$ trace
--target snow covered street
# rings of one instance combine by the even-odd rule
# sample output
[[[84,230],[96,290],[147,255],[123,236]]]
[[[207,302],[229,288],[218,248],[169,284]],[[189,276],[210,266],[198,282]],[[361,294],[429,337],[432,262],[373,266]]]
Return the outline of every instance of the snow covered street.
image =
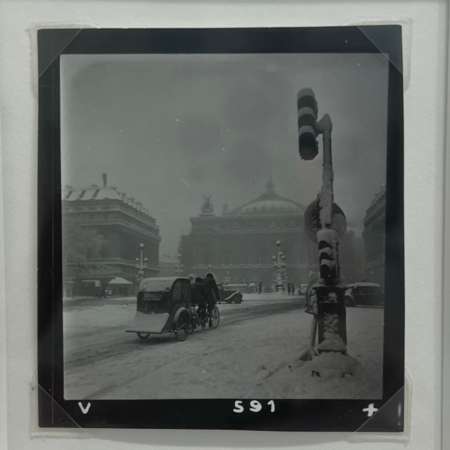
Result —
[[[65,399],[222,398],[376,398],[381,395],[382,385],[383,309],[347,308],[348,351],[357,361],[357,369],[353,377],[340,378],[330,377],[315,378],[310,375],[313,362],[301,362],[298,358],[308,341],[311,317],[303,311],[304,298],[283,296],[276,294],[246,295],[242,304],[219,304],[222,320],[218,329],[195,332],[182,343],[169,336],[159,336],[141,343],[134,334],[124,333],[128,323],[134,318],[135,299],[116,299],[64,302]]]

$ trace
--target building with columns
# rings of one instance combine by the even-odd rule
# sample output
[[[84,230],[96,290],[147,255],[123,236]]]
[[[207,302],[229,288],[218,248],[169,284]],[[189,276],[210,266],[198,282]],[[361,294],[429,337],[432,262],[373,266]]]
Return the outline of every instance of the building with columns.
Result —
[[[191,230],[189,234],[182,236],[180,244],[180,264],[185,274],[204,274],[209,271],[213,272],[218,280],[230,283],[262,283],[265,288],[273,287],[275,273],[273,257],[277,252],[276,242],[280,241],[280,249],[285,256],[287,282],[298,284],[307,280],[308,274],[308,252],[304,228],[304,206],[280,195],[276,192],[273,182],[269,180],[264,191],[260,196],[233,209],[225,207],[222,214],[216,214],[211,199],[206,197],[199,215],[191,218]]]
[[[108,184],[107,175],[103,174],[102,186],[94,184],[88,187],[77,189],[67,185],[63,190],[62,201],[63,272],[65,295],[89,295],[101,293],[111,282],[117,285],[121,282],[124,292],[127,286],[135,287],[138,276],[148,276],[157,275],[159,270],[159,253],[160,235],[157,223],[141,203],[121,192],[114,186]],[[146,263],[141,265],[141,260]]]
[[[365,215],[363,235],[366,264],[366,277],[368,281],[379,283],[382,287],[384,285],[385,255],[385,214],[386,200],[385,189],[382,190],[376,194]]]

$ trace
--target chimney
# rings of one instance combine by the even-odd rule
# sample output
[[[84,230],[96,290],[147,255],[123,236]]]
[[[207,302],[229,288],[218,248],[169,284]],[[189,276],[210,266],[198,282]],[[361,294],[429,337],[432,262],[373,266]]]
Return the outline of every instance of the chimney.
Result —
[[[106,187],[107,185],[107,173],[103,173],[102,175],[103,183],[103,187]]]

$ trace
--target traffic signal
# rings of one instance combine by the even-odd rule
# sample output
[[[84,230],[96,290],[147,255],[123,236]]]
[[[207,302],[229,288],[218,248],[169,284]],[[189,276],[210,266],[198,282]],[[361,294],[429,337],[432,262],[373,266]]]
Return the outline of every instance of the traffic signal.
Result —
[[[309,204],[304,213],[304,229],[308,238],[313,242],[317,242],[317,232],[322,228],[320,217],[321,206],[320,205],[320,199],[318,198]],[[332,222],[331,226],[337,233],[338,238],[342,239],[345,235],[347,228],[347,223],[345,215],[343,211],[337,203],[333,203],[332,210]]]
[[[322,228],[317,232],[317,236],[319,253],[319,266],[320,278],[326,283],[331,283],[337,280],[339,276],[338,269],[338,237],[336,231],[330,228]]]
[[[305,160],[310,160],[314,159],[318,152],[317,132],[316,127],[318,108],[314,93],[311,89],[306,88],[299,91],[297,98],[298,118],[299,144],[299,149],[300,157]]]

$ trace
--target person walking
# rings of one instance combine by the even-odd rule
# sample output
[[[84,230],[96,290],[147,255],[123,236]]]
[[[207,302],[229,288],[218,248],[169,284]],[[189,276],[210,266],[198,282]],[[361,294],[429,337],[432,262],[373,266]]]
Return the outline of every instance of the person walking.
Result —
[[[208,291],[208,303],[209,327],[213,326],[212,325],[212,312],[217,303],[220,299],[220,295],[218,287],[213,274],[208,272],[205,279]]]
[[[204,280],[200,277],[196,277],[193,285],[192,290],[193,304],[197,304],[197,311],[202,327],[205,327],[206,323],[207,310],[208,300],[208,295]]]

